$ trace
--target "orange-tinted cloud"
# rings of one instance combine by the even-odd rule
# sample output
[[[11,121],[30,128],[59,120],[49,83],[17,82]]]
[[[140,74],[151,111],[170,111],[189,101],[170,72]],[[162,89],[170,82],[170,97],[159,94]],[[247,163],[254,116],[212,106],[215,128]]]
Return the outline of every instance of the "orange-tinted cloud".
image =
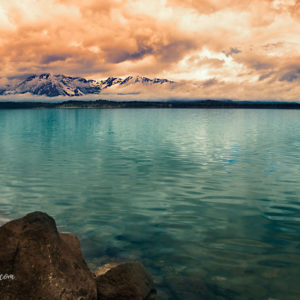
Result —
[[[110,1],[98,0],[39,0],[11,0],[0,2],[0,44],[1,82],[33,73],[52,72],[94,78],[103,78],[111,75],[120,76],[139,74],[152,77],[165,77],[179,81],[184,79],[200,81],[198,86],[192,85],[187,89],[192,97],[231,97],[264,99],[273,97],[272,91],[276,91],[276,97],[283,99],[299,98],[299,74],[300,42],[299,38],[300,26],[300,0],[254,0],[250,1],[230,0],[155,0],[151,1],[137,0],[114,0]]]

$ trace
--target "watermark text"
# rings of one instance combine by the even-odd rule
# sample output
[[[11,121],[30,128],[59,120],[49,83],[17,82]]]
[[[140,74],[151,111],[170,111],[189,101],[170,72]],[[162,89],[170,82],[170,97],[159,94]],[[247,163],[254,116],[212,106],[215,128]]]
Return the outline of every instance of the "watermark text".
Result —
[[[0,274],[0,281],[5,280],[14,280],[15,278],[16,277],[12,274]]]

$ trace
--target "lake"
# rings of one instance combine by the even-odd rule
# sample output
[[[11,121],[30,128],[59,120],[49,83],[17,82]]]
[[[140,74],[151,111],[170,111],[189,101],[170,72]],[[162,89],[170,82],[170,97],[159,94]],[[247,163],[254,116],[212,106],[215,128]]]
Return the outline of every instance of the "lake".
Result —
[[[136,260],[143,263],[154,279],[158,292],[158,299],[199,299],[201,285],[205,284],[218,296],[227,299],[300,299],[300,111],[293,110],[191,109],[46,109],[21,110],[0,110],[0,219],[1,223],[37,210],[44,211],[55,218],[59,230],[72,232],[79,237],[85,258],[91,268],[113,261]]]

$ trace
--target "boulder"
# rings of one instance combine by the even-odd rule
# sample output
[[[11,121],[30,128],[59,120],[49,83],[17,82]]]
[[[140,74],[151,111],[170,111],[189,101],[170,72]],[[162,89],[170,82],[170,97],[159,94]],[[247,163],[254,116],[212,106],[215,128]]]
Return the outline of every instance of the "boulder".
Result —
[[[97,299],[97,289],[94,276],[90,271],[82,256],[80,248],[80,244],[76,236],[70,234],[58,233],[54,219],[46,214],[41,212],[35,212],[29,214],[22,218],[10,222],[0,227],[0,274],[9,276],[0,280],[0,300],[6,300],[21,299],[19,300],[49,299],[53,300],[60,299],[92,300]]]
[[[126,262],[126,263],[114,264],[107,264],[97,269],[95,273],[98,292],[98,299],[105,300],[151,300],[156,298],[156,292],[152,278],[140,262]]]
[[[155,299],[156,293],[152,279],[141,263],[131,262],[116,264],[110,264],[99,268],[95,275],[90,271],[82,256],[79,239],[70,233],[58,233],[54,219],[43,212],[33,212],[22,218],[7,223],[0,228],[0,300],[7,300],[70,300],[109,300],[150,300]]]

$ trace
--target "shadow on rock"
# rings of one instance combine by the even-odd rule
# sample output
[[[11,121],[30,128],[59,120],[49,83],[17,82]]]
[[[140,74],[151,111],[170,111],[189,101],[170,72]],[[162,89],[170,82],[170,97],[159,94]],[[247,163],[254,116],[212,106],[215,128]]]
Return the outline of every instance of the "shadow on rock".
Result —
[[[97,277],[90,271],[82,255],[78,238],[74,235],[67,233],[58,233],[54,219],[43,212],[33,212],[22,218],[11,221],[0,227],[0,300],[33,300],[38,299],[65,300],[69,299],[84,300],[104,299],[117,300],[127,299],[146,300],[153,299],[156,293],[151,277],[140,263],[132,262],[112,266],[104,272],[103,268],[98,270]]]

